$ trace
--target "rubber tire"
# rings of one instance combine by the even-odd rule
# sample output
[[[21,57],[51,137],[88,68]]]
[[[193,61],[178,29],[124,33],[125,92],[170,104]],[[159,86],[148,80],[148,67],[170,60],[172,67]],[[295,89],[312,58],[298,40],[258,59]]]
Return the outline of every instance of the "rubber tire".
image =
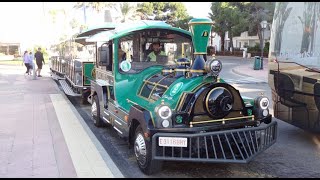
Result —
[[[87,99],[90,94],[91,93],[85,92],[86,93],[82,92],[81,99],[81,104],[85,105],[90,103],[87,101]]]
[[[138,159],[136,159],[137,161],[137,163],[140,169],[144,174],[149,175],[156,173],[161,171],[163,163],[163,161],[156,160],[152,160],[152,144],[151,142],[146,140],[144,136],[143,136],[146,144],[146,149],[147,147],[146,154],[147,152],[146,159],[146,163],[144,166],[139,163]],[[136,128],[134,142],[135,143],[137,136],[140,132],[143,135],[144,135],[141,125],[140,125]]]
[[[97,116],[94,116],[93,114],[93,122],[96,127],[102,127],[103,123],[100,117],[100,109],[99,100],[97,95],[95,95],[93,99],[95,101],[97,108]]]

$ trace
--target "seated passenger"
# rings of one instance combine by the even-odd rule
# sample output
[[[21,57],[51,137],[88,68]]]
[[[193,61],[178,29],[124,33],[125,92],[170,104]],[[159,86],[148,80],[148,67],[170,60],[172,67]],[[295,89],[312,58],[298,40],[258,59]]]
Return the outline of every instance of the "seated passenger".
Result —
[[[156,42],[152,44],[152,50],[154,50],[150,53],[149,54],[147,57],[147,61],[157,62],[156,61],[157,54],[158,55],[166,55],[166,53],[165,52],[161,50],[160,43],[158,42]]]
[[[118,57],[122,62],[122,60],[126,60],[126,53],[121,49],[121,45],[119,43],[119,47],[118,45],[119,48],[118,53]]]

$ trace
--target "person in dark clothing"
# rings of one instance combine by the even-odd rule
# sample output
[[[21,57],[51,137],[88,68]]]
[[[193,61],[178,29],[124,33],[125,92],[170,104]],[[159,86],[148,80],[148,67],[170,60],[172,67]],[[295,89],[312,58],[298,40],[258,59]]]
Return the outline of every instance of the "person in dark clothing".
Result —
[[[207,61],[207,59],[214,59],[215,53],[215,48],[212,46],[208,46],[207,49],[207,53],[204,57],[204,60]]]
[[[37,67],[38,77],[43,77],[40,75],[42,67],[43,66],[41,65],[45,64],[43,54],[41,51],[41,48],[39,47],[37,52],[35,53],[34,57],[36,61]],[[41,63],[43,62],[43,64]]]

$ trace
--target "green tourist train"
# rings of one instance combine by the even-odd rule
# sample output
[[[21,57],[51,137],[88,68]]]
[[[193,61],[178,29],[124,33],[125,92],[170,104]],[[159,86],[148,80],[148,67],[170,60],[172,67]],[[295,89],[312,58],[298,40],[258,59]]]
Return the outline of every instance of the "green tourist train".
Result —
[[[277,136],[277,124],[269,113],[269,99],[262,95],[255,98],[242,97],[237,89],[223,81],[223,77],[218,76],[222,69],[222,62],[216,58],[204,60],[212,25],[212,21],[208,19],[192,19],[189,23],[190,31],[177,28],[160,21],[144,21],[122,24],[111,24],[90,29],[76,36],[73,42],[88,46],[93,46],[92,61],[93,67],[91,71],[82,67],[82,80],[90,80],[90,92],[86,97],[91,106],[91,112],[94,125],[98,127],[107,124],[109,129],[117,132],[124,141],[128,141],[134,152],[138,166],[146,174],[152,174],[160,170],[164,161],[178,161],[228,163],[247,163],[276,142]],[[155,55],[149,56],[150,52]]]

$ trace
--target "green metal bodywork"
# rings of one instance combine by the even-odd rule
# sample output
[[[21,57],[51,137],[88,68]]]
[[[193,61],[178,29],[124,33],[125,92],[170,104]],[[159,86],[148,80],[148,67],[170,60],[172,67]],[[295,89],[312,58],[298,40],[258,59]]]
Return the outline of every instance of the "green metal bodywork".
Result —
[[[209,36],[211,33],[211,32],[212,21],[209,19],[202,18],[204,19],[193,19],[189,21],[189,25],[192,35],[192,41],[194,46],[194,50],[195,50],[194,54],[207,54],[207,47]]]
[[[115,87],[116,97],[119,104],[122,107],[128,112],[130,111],[131,104],[127,102],[127,99],[136,103],[148,110],[150,110],[153,114],[155,109],[162,101],[167,105],[173,110],[175,109],[183,92],[191,92],[198,87],[213,81],[212,77],[205,78],[202,76],[192,78],[188,78],[182,77],[178,79],[173,83],[170,86],[163,95],[163,96],[156,101],[150,100],[138,95],[141,88],[144,83],[144,80],[155,74],[160,73],[163,67],[161,66],[154,66],[149,68],[148,68],[141,72],[137,74],[120,74],[120,73],[116,75]],[[176,85],[180,85],[180,88],[176,91]]]
[[[83,62],[83,74],[84,78],[83,83],[84,86],[90,86],[91,81],[89,80],[94,80],[94,76],[93,78],[92,74],[93,76],[92,72],[94,68],[94,63],[92,62]]]
[[[171,84],[163,96],[156,101],[140,96],[139,92],[145,80],[156,74],[161,73],[163,66],[158,65],[149,67],[138,73],[134,74],[124,73],[120,73],[119,70],[118,53],[113,53],[113,70],[112,74],[114,78],[114,92],[117,103],[125,112],[129,114],[131,106],[135,103],[147,110],[151,113],[153,117],[157,117],[156,116],[155,108],[161,104],[162,102],[167,105],[173,110],[176,109],[183,92],[192,92],[201,86],[202,86],[213,81],[213,77],[207,76],[201,76],[189,78],[181,77]],[[117,52],[119,45],[119,39],[123,37],[133,33],[137,31],[149,29],[164,29],[171,30],[182,33],[188,36],[192,39],[191,33],[185,30],[173,27],[163,22],[153,22],[151,21],[147,23],[143,22],[131,25],[124,25],[118,26],[113,30],[109,30],[108,33],[105,33],[103,39],[105,41],[113,40],[113,52]],[[204,30],[210,32],[210,29],[207,28],[211,26],[211,22],[207,22],[206,26],[199,28],[202,32]],[[199,47],[199,50],[204,51],[205,40],[204,39]],[[221,78],[220,82],[224,82]],[[90,41],[90,38],[87,39]],[[250,100],[246,100],[250,102]]]
[[[163,97],[156,101],[151,101],[141,96],[138,96],[139,91],[145,80],[155,74],[160,73],[164,66],[153,66],[146,69],[136,74],[128,74],[120,73],[119,70],[118,54],[114,52],[113,56],[114,70],[113,74],[115,78],[115,97],[118,103],[128,114],[132,104],[128,103],[127,99],[136,103],[140,106],[151,112],[153,117],[156,117],[155,110],[156,106],[160,105],[162,98],[165,104],[169,105],[174,110],[181,96],[183,91],[190,91],[200,85],[203,81],[203,77],[192,78],[192,79],[181,78],[174,82],[164,94]],[[176,28],[162,22],[154,22],[147,24],[143,23],[139,23],[134,26],[128,26],[131,27],[127,29],[119,28],[114,29],[114,35],[107,38],[110,40],[114,41],[113,49],[117,50],[120,38],[128,35],[135,31],[146,29],[164,29],[177,31],[185,34],[191,38],[191,33],[182,29]],[[173,96],[170,96],[170,92],[172,88],[175,84],[181,82],[184,84],[179,92]]]

